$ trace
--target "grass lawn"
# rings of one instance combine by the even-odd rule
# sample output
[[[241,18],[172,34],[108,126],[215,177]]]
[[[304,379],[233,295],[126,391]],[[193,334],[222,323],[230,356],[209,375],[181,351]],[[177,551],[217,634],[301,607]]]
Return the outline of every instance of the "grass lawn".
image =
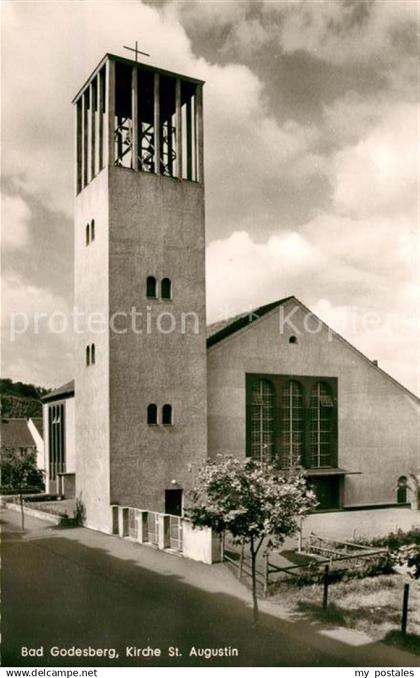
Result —
[[[403,592],[404,584],[407,580],[397,573],[341,582],[329,585],[329,605],[327,610],[322,610],[322,586],[318,585],[284,588],[269,597],[273,602],[277,599],[291,611],[304,613],[326,623],[350,627],[366,633],[375,640],[382,640],[405,647],[420,654],[420,581],[410,580],[409,609],[406,639],[402,638],[400,632]]]

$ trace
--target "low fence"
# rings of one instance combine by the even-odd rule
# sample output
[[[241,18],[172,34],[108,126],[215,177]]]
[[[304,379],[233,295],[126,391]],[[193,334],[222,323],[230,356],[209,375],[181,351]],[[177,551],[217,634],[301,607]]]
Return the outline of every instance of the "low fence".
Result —
[[[123,506],[113,506],[113,533],[125,538],[163,550],[209,564],[220,561],[220,540],[218,536],[213,534],[209,528],[193,528],[192,523],[183,517]]]
[[[177,551],[182,551],[183,544],[182,539],[182,521],[180,517],[171,515],[169,518],[169,533],[170,549]]]
[[[315,554],[330,560],[348,560],[354,558],[366,559],[373,556],[382,555],[387,552],[387,548],[375,548],[354,542],[344,541],[339,541],[320,536],[311,532],[306,539],[302,541],[301,554],[313,555]]]
[[[340,564],[346,565],[350,571],[365,566],[367,562],[373,562],[383,557],[389,550],[385,548],[374,548],[351,542],[339,542],[311,534],[302,542],[300,550],[292,555],[301,562],[283,565],[273,562],[276,558],[278,562],[280,553],[265,551],[257,562],[256,580],[261,590],[267,595],[270,586],[276,584],[287,584],[294,580],[321,581],[327,564],[330,571],[334,568],[339,570]],[[250,580],[252,575],[251,561],[250,557],[245,551],[244,545],[235,546],[227,542],[224,549],[223,559],[235,570],[239,579]]]
[[[352,570],[363,567],[369,562],[374,562],[385,556],[388,552],[388,548],[374,548],[352,542],[346,542],[329,539],[312,533],[302,542],[302,548],[299,552],[299,557],[308,558],[308,562],[281,567],[270,562],[269,552],[264,554],[264,591],[267,592],[270,583],[280,583],[290,578],[307,578],[315,581],[321,578],[327,564],[330,571],[338,565],[345,565]],[[273,575],[277,576],[275,581]]]
[[[160,539],[159,541],[160,533],[160,525],[159,514],[155,512],[147,512],[147,530],[145,536],[146,537],[143,541],[154,545],[159,547]],[[163,526],[162,524],[163,537],[165,537],[164,533],[167,528],[167,520],[163,520]],[[167,540],[164,539],[165,543],[163,548],[168,548]]]

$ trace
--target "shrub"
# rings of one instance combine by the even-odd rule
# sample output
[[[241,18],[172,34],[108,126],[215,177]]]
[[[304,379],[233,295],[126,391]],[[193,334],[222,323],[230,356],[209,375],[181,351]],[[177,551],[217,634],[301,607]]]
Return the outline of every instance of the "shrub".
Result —
[[[353,579],[361,579],[369,577],[374,577],[385,574],[392,574],[394,571],[394,561],[391,554],[387,553],[362,562],[349,561],[350,565],[344,562],[332,567],[329,572],[329,583],[332,584],[342,581],[349,581]],[[317,563],[311,563],[298,575],[287,582],[293,585],[299,587],[323,583],[325,564]]]
[[[420,579],[420,546],[416,544],[406,545],[402,547],[397,551],[392,553],[393,565],[394,563],[393,569],[398,572],[406,574],[416,579]]]
[[[420,545],[420,528],[415,528],[406,532],[400,529],[396,532],[392,532],[384,537],[374,539],[366,543],[373,546],[387,546],[393,551],[405,545],[409,545],[413,544]]]

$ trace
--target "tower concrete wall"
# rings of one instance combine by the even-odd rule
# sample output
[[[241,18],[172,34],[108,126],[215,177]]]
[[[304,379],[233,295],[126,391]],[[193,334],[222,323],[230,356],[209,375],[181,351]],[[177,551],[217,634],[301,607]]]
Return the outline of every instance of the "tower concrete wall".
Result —
[[[75,414],[76,436],[76,495],[86,507],[86,526],[106,532],[112,532],[110,501],[110,482],[109,461],[110,455],[109,414],[110,410],[109,391],[109,186],[108,169],[104,169],[98,176],[77,195],[75,203],[75,309],[78,314],[79,329],[75,330]],[[95,365],[86,366],[86,345],[95,344]],[[95,239],[86,246],[86,225],[95,219]]]
[[[193,475],[189,469],[191,463],[205,461],[207,451],[205,300],[204,194],[202,184],[154,174],[135,172],[118,167],[110,169],[109,202],[110,243],[109,248],[109,289],[110,313],[115,319],[115,331],[110,332],[110,477],[112,502],[164,512],[165,490],[177,487],[187,490],[191,486]],[[159,282],[166,276],[172,281],[172,300],[148,299],[146,295],[146,278],[153,275]],[[147,425],[147,406],[154,402],[158,407],[160,423],[156,426]],[[173,410],[173,426],[162,426],[161,421],[162,405],[171,403]],[[133,307],[137,313],[134,332],[130,315]]]

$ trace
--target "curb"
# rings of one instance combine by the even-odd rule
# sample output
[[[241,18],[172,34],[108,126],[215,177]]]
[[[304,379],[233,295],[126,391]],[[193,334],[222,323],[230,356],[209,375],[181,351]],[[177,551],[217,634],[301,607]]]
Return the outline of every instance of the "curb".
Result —
[[[24,506],[24,514],[31,517],[39,519],[52,524],[57,525],[61,522],[62,517],[60,516],[34,509]],[[1,505],[4,508],[20,513],[21,509],[20,505],[13,502],[5,502],[3,501]]]

